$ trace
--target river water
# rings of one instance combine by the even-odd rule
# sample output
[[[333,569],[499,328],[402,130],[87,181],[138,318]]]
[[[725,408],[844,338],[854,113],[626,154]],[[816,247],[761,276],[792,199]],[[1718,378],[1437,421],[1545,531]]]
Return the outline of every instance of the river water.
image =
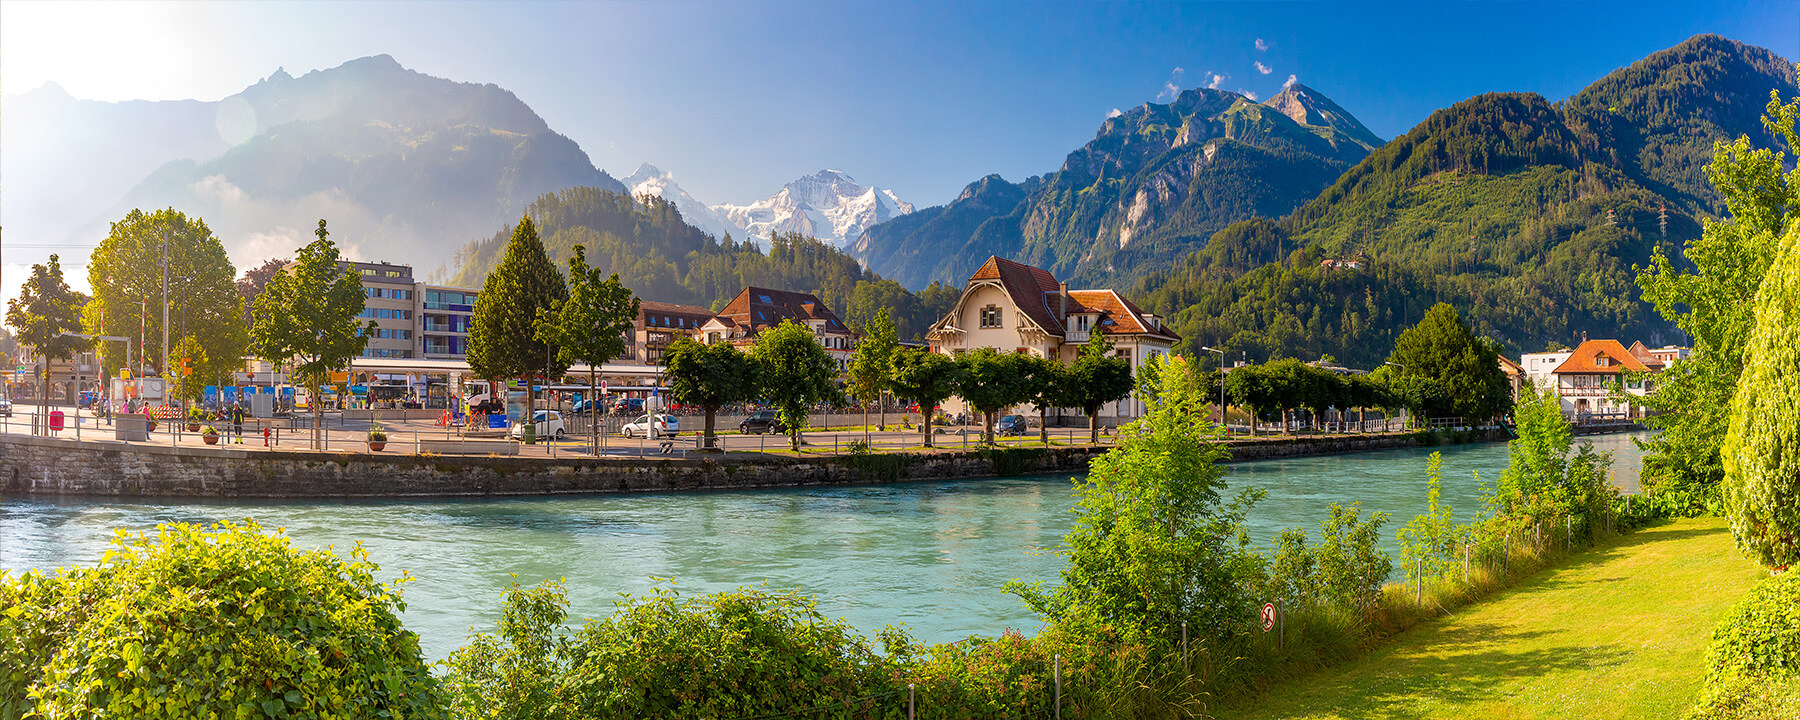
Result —
[[[406,625],[420,634],[427,656],[440,659],[464,642],[471,628],[490,629],[498,614],[501,591],[509,582],[565,578],[574,620],[603,617],[621,592],[643,593],[656,578],[674,578],[684,595],[763,583],[775,590],[798,589],[815,597],[823,614],[844,618],[867,635],[889,623],[905,623],[921,639],[946,642],[972,634],[994,635],[1009,627],[1032,633],[1039,622],[1000,587],[1010,579],[1055,581],[1063,561],[1054,551],[1073,522],[1074,489],[1067,475],[832,488],[686,494],[410,501],[221,501],[0,497],[0,569],[13,571],[97,562],[116,529],[150,530],[160,523],[255,519],[267,528],[282,527],[299,547],[349,547],[360,541],[388,579],[405,570],[417,579],[404,586]],[[1248,518],[1252,536],[1262,544],[1290,525],[1315,532],[1330,503],[1353,503],[1394,516],[1385,531],[1388,552],[1399,555],[1392,531],[1425,508],[1427,448],[1231,464],[1231,492],[1257,486],[1269,492]],[[1504,444],[1443,447],[1443,495],[1461,520],[1480,507],[1481,483],[1492,484],[1507,464]],[[1625,434],[1593,438],[1597,448],[1615,452],[1614,482],[1627,491],[1636,490],[1639,453]]]

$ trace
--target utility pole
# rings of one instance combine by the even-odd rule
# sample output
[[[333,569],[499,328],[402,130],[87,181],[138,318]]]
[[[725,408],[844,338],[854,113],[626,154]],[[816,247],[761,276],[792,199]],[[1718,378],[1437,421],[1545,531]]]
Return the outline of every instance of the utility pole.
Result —
[[[169,342],[168,268],[168,231],[165,227],[162,233],[162,356],[164,395],[165,405],[169,404],[170,394],[169,394],[171,370],[168,365],[168,359],[170,351]]]

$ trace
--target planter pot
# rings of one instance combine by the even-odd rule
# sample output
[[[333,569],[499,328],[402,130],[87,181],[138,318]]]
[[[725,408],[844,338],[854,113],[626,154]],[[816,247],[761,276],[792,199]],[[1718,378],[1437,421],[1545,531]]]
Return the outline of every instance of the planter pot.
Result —
[[[368,446],[371,452],[375,452],[382,451],[385,447],[387,441],[368,441]]]
[[[200,423],[196,422],[189,422],[187,428],[189,432],[199,432],[201,428]]]
[[[216,445],[219,439],[219,435],[205,435],[201,437],[206,445]]]

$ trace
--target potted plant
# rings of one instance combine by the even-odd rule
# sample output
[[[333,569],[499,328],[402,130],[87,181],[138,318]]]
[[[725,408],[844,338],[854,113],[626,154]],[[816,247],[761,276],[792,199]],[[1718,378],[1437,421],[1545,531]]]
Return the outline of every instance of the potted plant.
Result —
[[[213,426],[207,425],[202,432],[202,438],[205,444],[210,445],[216,445],[219,440],[219,433]]]
[[[207,413],[201,408],[195,407],[188,410],[188,417],[187,428],[188,432],[200,432],[202,423],[207,419]]]
[[[376,428],[369,431],[367,437],[368,446],[371,452],[382,451],[385,447],[387,436],[383,430]]]

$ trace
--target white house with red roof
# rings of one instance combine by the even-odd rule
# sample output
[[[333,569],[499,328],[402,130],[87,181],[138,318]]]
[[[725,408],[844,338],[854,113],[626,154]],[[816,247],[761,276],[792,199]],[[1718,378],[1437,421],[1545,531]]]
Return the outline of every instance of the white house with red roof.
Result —
[[[1104,333],[1114,344],[1113,354],[1130,362],[1134,372],[1152,357],[1169,353],[1180,338],[1155,315],[1142,310],[1114,290],[1072,290],[1046,270],[992,256],[972,275],[953,309],[924,333],[932,351],[953,355],[983,347],[1073,362],[1094,331]],[[1134,418],[1142,413],[1142,404],[1133,398],[1104,407],[1100,414],[1120,419]],[[946,413],[971,411],[955,398],[945,404]]]
[[[1612,386],[1619,385],[1628,396],[1645,396],[1654,389],[1654,379],[1631,379],[1627,373],[1658,373],[1667,366],[1659,361],[1649,365],[1616,340],[1587,340],[1570,351],[1537,355],[1562,356],[1557,364],[1547,372],[1542,371],[1542,357],[1523,356],[1524,366],[1538,387],[1553,392],[1560,400],[1564,415],[1579,420],[1598,417],[1629,418],[1643,417],[1643,406],[1613,396]]]

